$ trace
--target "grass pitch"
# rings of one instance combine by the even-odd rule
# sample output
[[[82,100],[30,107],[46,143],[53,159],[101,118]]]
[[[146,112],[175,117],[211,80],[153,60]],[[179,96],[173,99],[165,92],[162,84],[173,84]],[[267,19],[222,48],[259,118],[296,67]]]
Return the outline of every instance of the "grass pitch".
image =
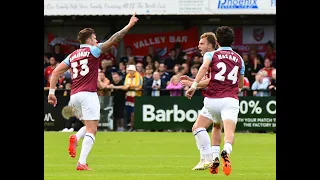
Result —
[[[164,132],[98,132],[95,143],[91,152],[88,157],[87,162],[94,171],[77,171],[76,166],[81,148],[81,140],[77,149],[77,155],[74,159],[69,156],[68,151],[68,138],[71,133],[53,132],[44,132],[44,179],[47,180],[147,180],[183,180],[204,179],[235,180],[276,180],[276,134],[264,134],[236,133],[233,147],[233,151],[230,157],[232,165],[232,173],[228,176],[224,176],[221,165],[217,175],[210,174],[209,170],[199,171],[194,171],[190,170],[199,162],[199,152],[196,147],[194,138],[192,133]]]

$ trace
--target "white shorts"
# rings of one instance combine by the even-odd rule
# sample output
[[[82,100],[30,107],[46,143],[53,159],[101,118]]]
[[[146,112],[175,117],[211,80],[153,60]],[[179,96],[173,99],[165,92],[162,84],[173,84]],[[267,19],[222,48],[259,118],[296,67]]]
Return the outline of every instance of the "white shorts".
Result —
[[[69,105],[72,106],[75,114],[80,120],[100,120],[100,105],[98,96],[96,92],[78,92],[78,93],[71,95],[70,98]]]
[[[233,120],[236,124],[237,122],[239,110],[239,100],[232,98],[226,97],[228,98],[209,98],[205,97],[203,103],[204,101],[204,105],[199,114],[211,120],[215,123],[219,123],[224,120]]]

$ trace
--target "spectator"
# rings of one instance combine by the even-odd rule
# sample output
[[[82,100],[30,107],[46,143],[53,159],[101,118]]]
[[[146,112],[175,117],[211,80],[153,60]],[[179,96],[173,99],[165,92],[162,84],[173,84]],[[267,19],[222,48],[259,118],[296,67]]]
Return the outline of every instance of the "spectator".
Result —
[[[60,63],[61,62],[65,59],[65,55],[62,51],[61,46],[60,44],[55,44],[53,48],[54,50],[52,54],[52,55],[56,60],[56,61]]]
[[[186,53],[183,57],[183,58],[182,62],[185,63],[187,63],[191,68],[191,61],[192,61],[190,57],[190,55],[189,57]]]
[[[260,96],[260,97],[264,96],[268,96],[269,94],[267,90],[269,83],[269,81],[263,81],[263,77],[264,79],[262,72],[260,72],[256,74],[256,79],[254,83],[253,83],[251,88],[253,91],[253,96]]]
[[[274,45],[272,41],[268,41],[266,44],[267,51],[264,56],[264,59],[269,59],[272,65],[276,64],[274,62],[276,58],[276,51],[274,49]]]
[[[263,70],[267,72],[267,77],[270,79],[272,76],[272,72],[274,69],[271,64],[270,58],[269,60],[268,58],[264,60],[264,67],[260,69],[260,71]]]
[[[180,64],[176,64],[174,68],[174,75],[177,75],[179,77],[183,75],[184,75],[184,69]]]
[[[48,58],[53,56],[53,46],[49,45],[47,45],[47,51],[45,54],[44,52],[45,56],[49,57]]]
[[[160,73],[156,71],[153,73],[153,77],[152,80],[148,81],[145,86],[145,90],[144,94],[148,96],[164,96],[162,95],[168,94],[164,91],[166,88],[166,83],[162,78],[161,80]]]
[[[263,66],[262,63],[262,56],[258,54],[254,59],[253,68],[252,66],[251,76],[247,77],[249,80],[251,85],[252,83],[253,85],[254,80],[255,82],[256,76],[255,78],[256,74],[260,71],[260,68],[261,70]]]
[[[151,65],[147,65],[149,66],[146,66],[146,69],[144,74],[143,79],[144,84],[150,80],[152,79],[153,73],[153,69]]]
[[[49,67],[48,65],[48,67],[44,69],[44,76],[46,80],[47,84],[46,83],[46,87],[50,87],[50,79],[52,72],[56,67],[58,64],[58,63],[55,58],[56,57],[50,57],[49,61],[50,65]]]
[[[115,72],[113,73],[112,74],[112,80],[113,90],[112,94],[113,98],[113,115],[115,122],[116,130],[121,132],[124,131],[124,114],[125,102],[126,92],[124,86],[124,79],[121,79],[119,73],[120,72]]]
[[[159,67],[160,65],[159,61],[155,60],[154,63],[154,71],[159,71]]]
[[[183,63],[181,66],[183,67],[183,75],[191,76],[189,66],[187,63]]]
[[[183,60],[184,61],[183,57],[185,57],[183,56],[187,54],[184,52],[183,51],[181,48],[181,46],[179,42],[177,42],[174,44],[175,52],[176,50],[176,56],[175,57],[181,64]]]
[[[133,56],[129,56],[131,57],[128,57],[128,60],[126,64],[129,65],[135,65],[136,64],[136,60]]]
[[[141,73],[139,74],[143,77],[145,72],[143,66],[143,64],[139,62],[139,63],[136,64],[136,69],[138,73]]]
[[[134,60],[135,63],[136,59],[132,54],[132,47],[131,46],[127,46],[126,48],[125,55],[124,56],[120,58],[120,62],[124,62],[124,63],[128,64],[129,59],[131,56]]]
[[[67,91],[71,89],[71,79],[66,77],[62,74],[61,76],[60,74],[57,85],[57,89],[61,91],[56,91],[56,93],[64,96],[70,95],[70,91]]]
[[[191,76],[189,76],[193,79],[195,79],[196,76],[198,72],[198,66],[197,65],[193,65],[191,68]]]
[[[272,74],[271,80],[269,85],[268,88],[271,92],[271,96],[276,96],[276,69],[273,69]]]
[[[158,71],[162,80],[166,83],[170,80],[170,75],[167,71],[166,73],[166,66],[165,64],[161,62],[159,65]]]
[[[100,71],[98,74],[98,78],[97,83],[98,88],[97,92],[100,104],[100,122],[103,123],[109,123],[109,117],[106,115],[109,114],[105,112],[105,108],[108,107],[112,107],[112,99],[110,98],[113,85],[110,84],[110,80],[107,78],[105,76],[104,72]]]
[[[248,90],[250,90],[250,85],[251,87],[250,82],[247,77],[244,77],[244,84],[242,88],[238,90],[240,91],[238,95],[239,96],[247,96],[248,94]]]
[[[106,77],[103,71],[100,71],[98,74],[98,80],[97,82],[98,90],[97,92],[98,96],[109,96],[111,95],[111,91],[113,86],[111,85],[110,84],[110,80],[107,78]]]
[[[140,96],[142,95],[142,91],[141,91],[143,83],[143,79],[141,75],[136,71],[135,65],[129,65],[127,69],[128,74],[127,74],[125,78],[124,89],[127,90],[126,97],[126,104],[125,102],[126,108],[126,112],[129,117],[130,115],[130,123],[127,125],[131,127],[129,130],[130,131],[135,131],[134,128],[134,99],[136,96]]]
[[[151,55],[152,59],[155,60],[159,60],[160,59],[157,51],[155,50],[153,46],[149,46],[148,49],[148,54]]]
[[[202,64],[200,60],[200,56],[198,55],[194,55],[192,60],[190,66],[195,66],[193,65],[197,66],[198,70],[201,65]]]
[[[125,79],[126,73],[126,64],[124,62],[120,62],[118,66],[119,66],[119,70],[118,73],[121,79]]]
[[[100,58],[103,59],[111,60],[112,64],[112,66],[116,66],[116,60],[115,56],[111,53],[112,48],[111,47],[108,51],[108,52],[105,53],[100,55]]]
[[[152,56],[151,55],[147,55],[144,59],[143,62],[143,66],[144,68],[149,65],[153,66],[154,65]]]
[[[112,62],[111,60],[103,59],[102,59],[100,63],[100,68],[103,73],[104,73],[106,78],[111,79],[112,77],[111,72],[112,66]]]
[[[176,64],[180,64],[180,62],[177,58],[176,60],[176,50],[173,48],[172,50],[171,48],[170,55],[167,59],[165,59],[164,63],[166,66],[166,73],[167,71],[170,75],[171,77],[173,74],[173,69]]]
[[[45,53],[44,56],[44,69],[49,66],[50,66],[50,61],[47,55]]]
[[[169,84],[167,85],[166,89],[169,90],[170,94],[170,96],[181,96],[183,87],[179,82],[179,77],[176,75],[174,75],[171,79]]]
[[[252,69],[252,65],[250,59],[249,61],[249,57],[248,54],[243,54],[242,57],[244,62],[245,68],[244,78],[245,77],[247,77],[250,81],[250,78],[249,78],[251,75]]]
[[[262,55],[258,54],[256,49],[255,48],[251,48],[250,52],[249,53],[249,59],[252,65],[253,63],[254,65],[254,61],[257,56],[261,56]],[[262,58],[263,57],[259,58],[261,61],[262,64]]]

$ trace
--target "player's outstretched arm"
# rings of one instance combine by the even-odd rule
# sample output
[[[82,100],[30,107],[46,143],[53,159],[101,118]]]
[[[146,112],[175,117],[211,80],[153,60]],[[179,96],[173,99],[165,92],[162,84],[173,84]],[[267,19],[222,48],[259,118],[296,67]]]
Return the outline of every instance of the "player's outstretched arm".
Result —
[[[100,47],[102,52],[103,53],[107,52],[112,46],[113,45],[117,43],[121,40],[123,39],[123,38],[127,33],[135,24],[138,20],[137,16],[136,18],[136,13],[134,13],[132,17],[130,19],[129,23],[122,29],[111,36],[106,42],[102,43]]]

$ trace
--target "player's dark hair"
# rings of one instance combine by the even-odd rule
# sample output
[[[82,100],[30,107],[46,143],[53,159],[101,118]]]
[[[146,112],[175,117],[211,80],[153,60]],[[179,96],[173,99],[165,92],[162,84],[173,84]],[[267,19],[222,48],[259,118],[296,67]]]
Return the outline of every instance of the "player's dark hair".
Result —
[[[92,34],[95,34],[95,31],[91,28],[85,28],[81,30],[78,34],[78,39],[81,44],[85,44],[87,39],[90,38],[91,38]]]
[[[203,38],[207,38],[208,43],[213,45],[212,46],[214,49],[216,45],[216,35],[212,32],[205,32],[207,33],[203,33],[200,37],[202,39]]]
[[[217,41],[221,47],[231,47],[232,44],[234,40],[235,36],[233,31],[230,27],[226,26],[222,26],[217,28],[216,33]]]

